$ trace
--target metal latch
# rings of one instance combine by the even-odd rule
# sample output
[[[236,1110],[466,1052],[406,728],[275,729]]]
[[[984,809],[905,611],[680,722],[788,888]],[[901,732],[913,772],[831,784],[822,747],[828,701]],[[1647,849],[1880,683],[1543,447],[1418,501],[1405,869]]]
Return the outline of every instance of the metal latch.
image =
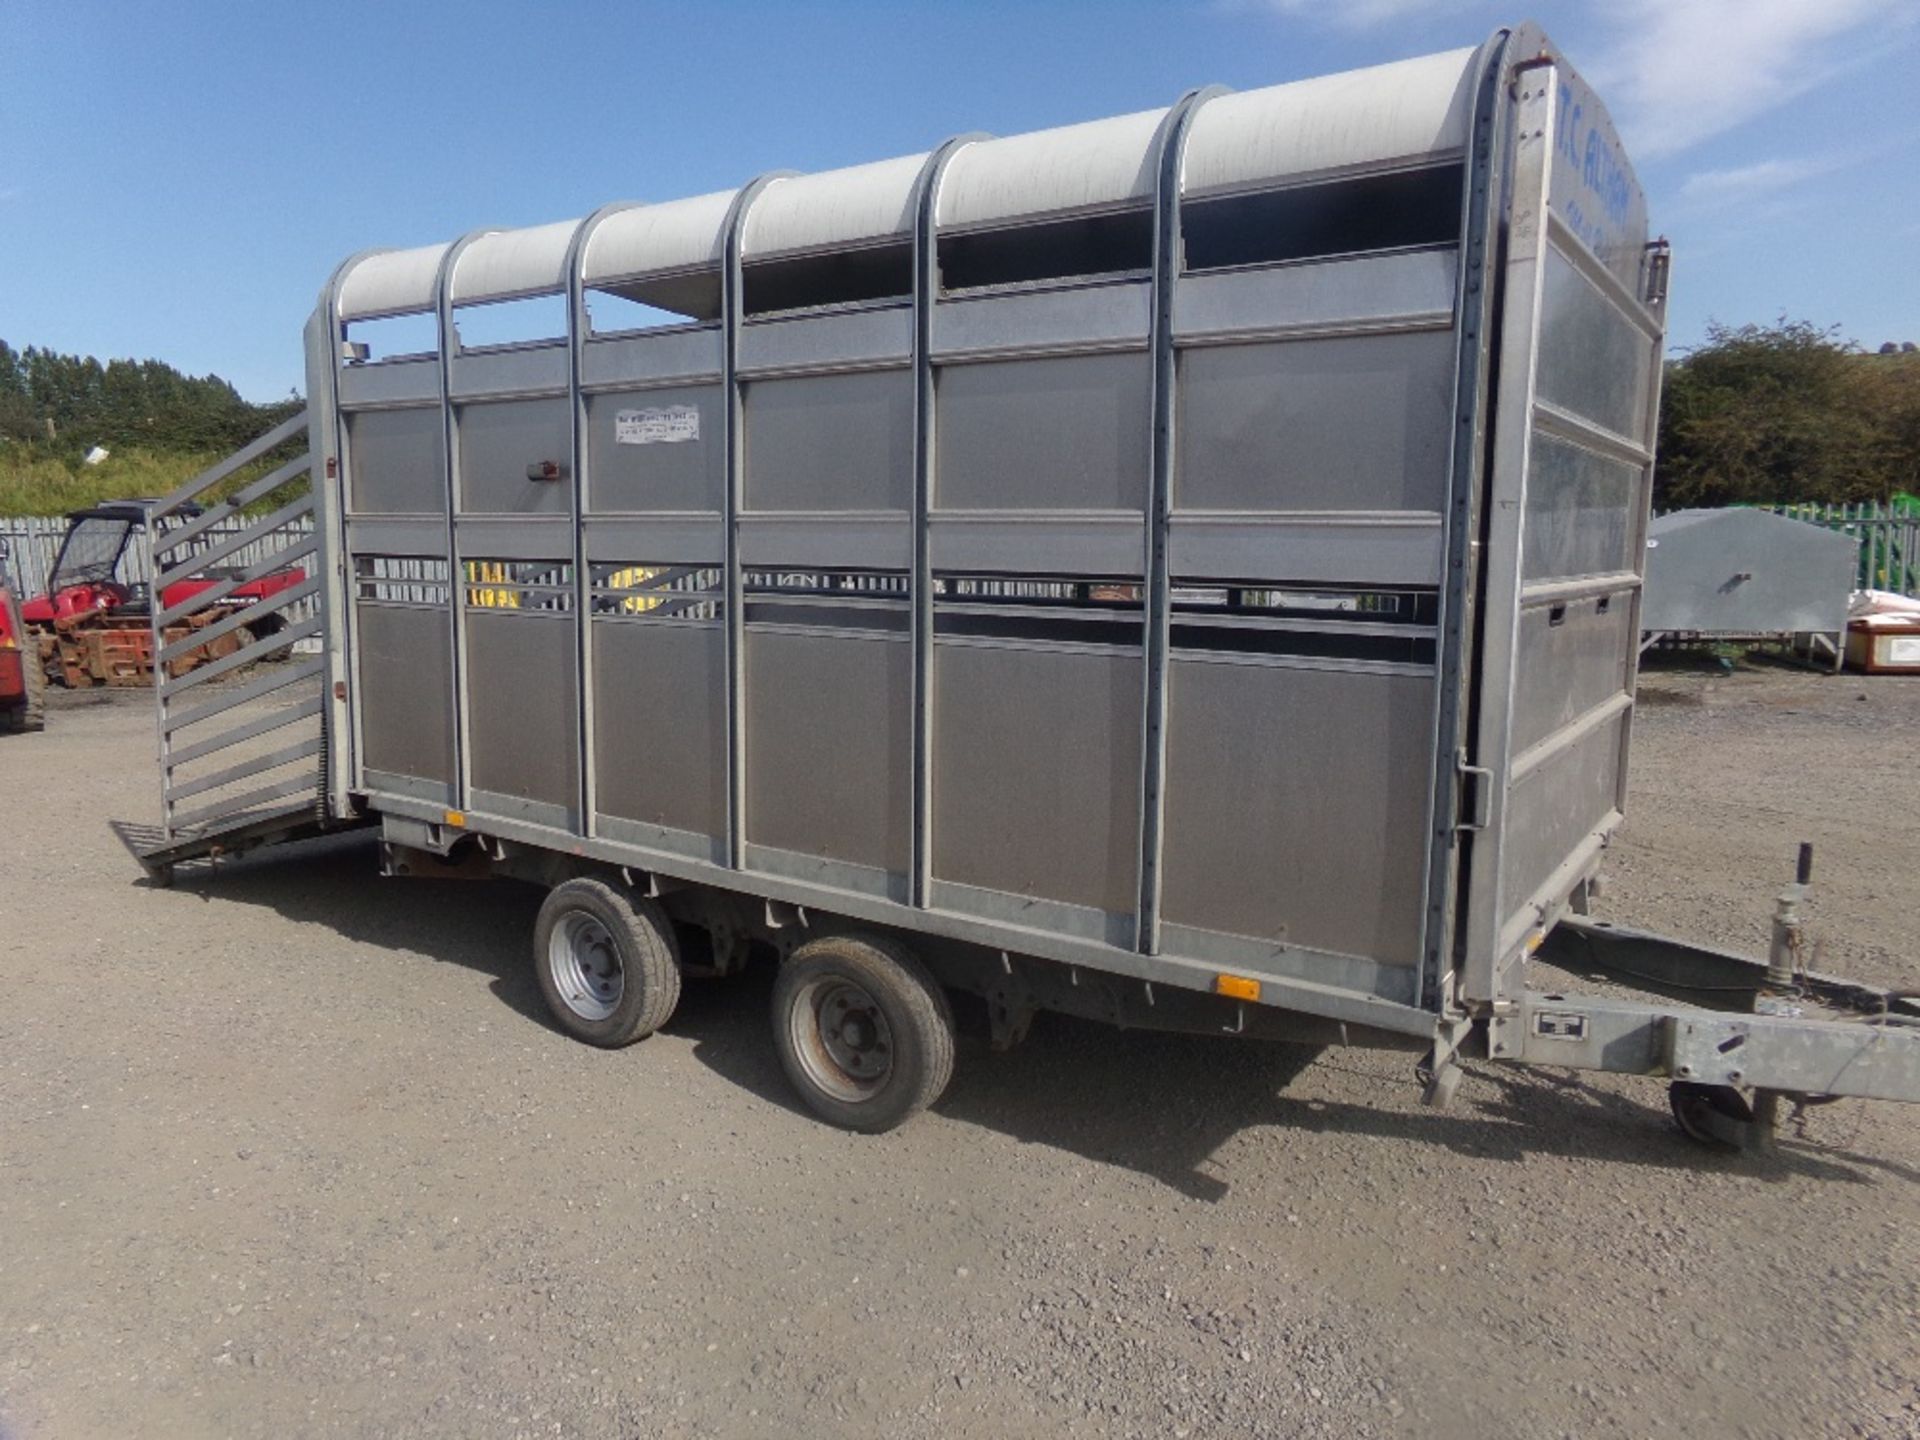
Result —
[[[1457,770],[1460,777],[1459,818],[1456,823],[1456,829],[1464,831],[1483,831],[1489,823],[1493,785],[1493,772],[1486,767],[1469,764],[1462,758],[1457,763]]]
[[[1645,289],[1645,304],[1656,309],[1664,305],[1667,298],[1671,263],[1671,245],[1664,237],[1648,243],[1646,248]]]

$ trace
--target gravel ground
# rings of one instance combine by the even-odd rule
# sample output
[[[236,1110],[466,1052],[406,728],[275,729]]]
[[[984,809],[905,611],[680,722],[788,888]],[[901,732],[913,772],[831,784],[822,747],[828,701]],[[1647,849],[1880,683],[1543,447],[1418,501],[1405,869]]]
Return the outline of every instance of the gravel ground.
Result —
[[[1820,1111],[1769,1160],[1705,1155],[1672,1131],[1660,1083],[1474,1065],[1451,1112],[1424,1112],[1405,1057],[1136,1035],[1044,1017],[1026,1047],[1003,1057],[966,1038],[955,1085],[934,1112],[889,1137],[857,1138],[814,1123],[789,1100],[766,1034],[767,976],[691,988],[665,1034],[607,1054],[565,1040],[543,1022],[526,952],[538,894],[513,886],[379,880],[366,842],[351,838],[246,859],[167,891],[147,888],[105,822],[152,815],[151,713],[140,695],[58,705],[46,734],[0,741],[0,1431],[10,1440],[151,1436],[1515,1436],[1920,1436],[1920,1114],[1860,1101]],[[1815,926],[1824,968],[1913,985],[1920,955],[1920,683],[1757,670],[1725,678],[1681,669],[1647,677],[1629,825],[1611,865],[1610,918],[1757,951],[1796,840],[1817,842]]]

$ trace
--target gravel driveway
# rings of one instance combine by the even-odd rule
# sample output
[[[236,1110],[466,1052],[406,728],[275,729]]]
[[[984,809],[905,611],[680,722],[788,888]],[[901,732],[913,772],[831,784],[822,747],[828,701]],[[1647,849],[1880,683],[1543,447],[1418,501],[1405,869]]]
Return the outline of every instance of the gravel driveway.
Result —
[[[0,738],[0,1428],[8,1440],[224,1436],[877,1436],[1778,1437],[1920,1436],[1920,1111],[1859,1101],[1820,1111],[1769,1160],[1707,1156],[1673,1132],[1661,1083],[1473,1065],[1451,1112],[1423,1111],[1406,1057],[1119,1033],[1044,1016],[1024,1049],[994,1057],[975,1027],[947,1098],[902,1132],[864,1139],[818,1125],[789,1100],[767,1036],[768,976],[691,987],[666,1033],[617,1054],[569,1043],[543,1022],[527,951],[538,894],[515,886],[381,880],[364,838],[264,853],[163,891],[147,887],[105,822],[154,813],[151,709],[136,695],[57,702],[45,735]],[[1627,833],[1611,864],[1610,918],[1758,951],[1797,840],[1818,847],[1812,920],[1825,969],[1920,985],[1920,681],[1821,677],[1771,667],[1724,678],[1681,669],[1647,677]]]

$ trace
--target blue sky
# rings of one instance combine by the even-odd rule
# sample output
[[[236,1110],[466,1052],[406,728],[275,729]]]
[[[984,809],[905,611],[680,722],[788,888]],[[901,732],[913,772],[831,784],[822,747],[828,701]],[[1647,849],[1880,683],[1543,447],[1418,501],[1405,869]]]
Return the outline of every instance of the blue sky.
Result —
[[[0,339],[106,356],[157,357],[267,400],[302,385],[300,328],[331,265],[361,247],[438,242],[481,224],[512,226],[577,216],[612,198],[665,199],[731,186],[766,168],[822,169],[924,150],[957,130],[1009,133],[1158,106],[1198,83],[1247,88],[1471,43],[1525,13],[1462,0],[1112,0],[1103,3],[683,4],[179,0],[0,0]],[[1674,240],[1673,342],[1698,342],[1707,323],[1807,318],[1869,345],[1920,337],[1920,0],[1542,0],[1532,10],[1609,101],[1650,196],[1655,225]]]

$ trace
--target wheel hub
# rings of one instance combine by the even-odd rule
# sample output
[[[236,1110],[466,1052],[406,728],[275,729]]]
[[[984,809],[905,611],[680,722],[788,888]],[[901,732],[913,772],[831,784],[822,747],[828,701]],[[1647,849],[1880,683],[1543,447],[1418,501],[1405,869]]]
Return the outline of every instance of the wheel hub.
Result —
[[[865,1099],[884,1086],[893,1066],[893,1034],[884,1014],[871,996],[860,986],[844,979],[823,979],[814,983],[793,1010],[795,1048],[814,1083],[847,1101]]]
[[[624,968],[612,935],[601,922],[588,914],[573,914],[563,919],[553,930],[548,949],[549,972],[556,992],[568,1009],[585,1020],[598,1021],[610,1018],[624,996]]]

